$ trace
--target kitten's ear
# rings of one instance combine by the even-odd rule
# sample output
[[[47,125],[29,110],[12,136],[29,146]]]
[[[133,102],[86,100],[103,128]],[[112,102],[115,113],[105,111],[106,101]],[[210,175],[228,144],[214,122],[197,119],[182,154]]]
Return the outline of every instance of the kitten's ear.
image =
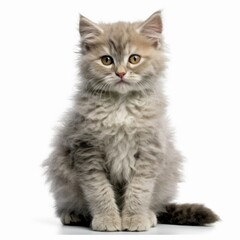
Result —
[[[95,39],[94,38],[102,33],[103,31],[98,25],[85,17],[81,15],[80,14],[79,31],[83,41],[92,42],[90,41]]]
[[[153,14],[146,20],[142,23],[140,25],[138,29],[136,30],[141,34],[142,34],[148,38],[153,41],[154,45],[157,46],[161,38],[162,28],[161,12],[159,11],[158,11]]]

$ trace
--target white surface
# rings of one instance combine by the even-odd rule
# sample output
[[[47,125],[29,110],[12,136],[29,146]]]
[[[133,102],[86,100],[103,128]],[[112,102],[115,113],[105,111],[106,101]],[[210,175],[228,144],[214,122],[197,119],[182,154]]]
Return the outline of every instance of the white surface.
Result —
[[[109,232],[111,233],[93,231],[87,227],[69,226],[62,226],[59,222],[54,220],[50,221],[50,220],[43,221],[37,220],[36,226],[32,225],[32,231],[34,228],[37,232],[41,229],[46,233],[44,229],[48,225],[47,230],[48,228],[48,233],[66,235],[117,235],[115,236],[128,235],[132,236],[135,235],[197,235],[204,236],[209,235],[214,236],[216,232],[224,232],[220,229],[223,223],[219,223],[213,226],[202,227],[194,226],[161,225],[157,225],[157,227],[153,228],[146,232]]]
[[[240,73],[239,69],[240,57],[240,30],[239,25],[240,19],[238,1],[228,0],[198,0],[194,1],[190,0],[106,1],[79,0],[63,1],[25,1],[0,1],[0,122],[1,169],[0,178],[1,200],[0,235],[2,239],[13,238],[42,238],[42,235],[52,235],[51,238],[59,238],[63,234],[69,234],[69,239],[71,234],[98,234],[87,229],[66,227],[62,227],[54,215],[52,198],[44,181],[40,165],[50,152],[49,144],[53,134],[53,129],[61,115],[71,104],[70,98],[74,90],[77,74],[76,64],[79,35],[77,31],[79,12],[95,21],[136,20],[144,19],[158,9],[163,9],[164,35],[169,48],[169,66],[166,76],[166,91],[170,101],[169,115],[176,132],[177,145],[186,157],[184,170],[185,182],[180,185],[177,202],[197,202],[206,204],[220,215],[223,221],[211,227],[203,227],[159,226],[145,234],[163,234],[165,238],[173,233],[170,239],[177,237],[185,239],[185,234],[198,238],[226,236],[233,238],[239,235],[239,166],[240,155],[239,146],[240,133],[239,92]],[[128,233],[117,233],[123,236]]]

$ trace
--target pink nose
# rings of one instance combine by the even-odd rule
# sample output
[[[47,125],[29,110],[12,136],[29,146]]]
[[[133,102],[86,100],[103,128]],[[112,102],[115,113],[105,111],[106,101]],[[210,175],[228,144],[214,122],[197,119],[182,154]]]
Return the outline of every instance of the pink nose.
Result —
[[[124,72],[116,72],[116,75],[122,79],[126,73]]]

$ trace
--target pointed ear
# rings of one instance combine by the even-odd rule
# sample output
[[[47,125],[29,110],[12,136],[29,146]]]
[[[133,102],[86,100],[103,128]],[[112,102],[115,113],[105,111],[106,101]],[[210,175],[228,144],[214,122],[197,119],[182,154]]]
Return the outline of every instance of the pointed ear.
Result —
[[[98,25],[85,17],[81,15],[80,14],[79,31],[83,41],[90,42],[92,41],[90,40],[94,40],[94,38],[102,33],[103,31]]]
[[[140,24],[139,28],[137,30],[139,33],[145,36],[151,40],[152,42],[153,40],[154,45],[158,45],[159,42],[161,38],[162,28],[161,12],[159,11],[157,11],[148,18],[147,20]]]

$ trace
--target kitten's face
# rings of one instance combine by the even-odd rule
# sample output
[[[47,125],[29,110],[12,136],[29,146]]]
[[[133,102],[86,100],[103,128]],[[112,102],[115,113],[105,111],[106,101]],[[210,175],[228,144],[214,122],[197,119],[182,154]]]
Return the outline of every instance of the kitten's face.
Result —
[[[152,15],[146,22],[133,24],[127,23],[102,24],[98,25],[83,17],[81,18],[80,25],[80,31],[82,38],[82,50],[81,71],[88,86],[88,87],[94,91],[114,91],[123,94],[132,91],[142,91],[154,88],[154,84],[164,67],[164,60],[161,49],[160,43],[161,25],[161,21],[159,13],[155,13],[156,16]]]

